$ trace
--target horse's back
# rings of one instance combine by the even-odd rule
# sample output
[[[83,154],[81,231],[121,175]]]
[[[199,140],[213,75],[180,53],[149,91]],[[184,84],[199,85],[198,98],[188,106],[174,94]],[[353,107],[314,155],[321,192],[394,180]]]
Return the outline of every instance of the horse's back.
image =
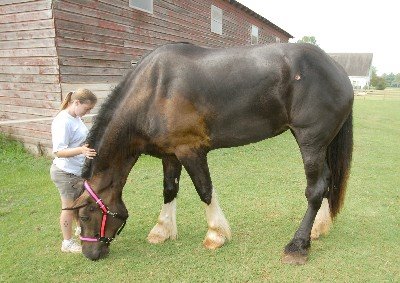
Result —
[[[163,76],[161,85],[166,85],[167,87],[154,94],[157,98],[167,98],[168,102],[163,110],[180,116],[173,119],[190,120],[183,117],[197,116],[196,123],[200,119],[206,127],[205,131],[208,135],[209,145],[213,148],[234,146],[258,141],[276,135],[286,129],[287,119],[283,99],[280,88],[281,82],[287,80],[287,67],[273,49],[264,46],[252,47],[240,47],[221,49],[212,49],[199,47],[188,44],[180,44],[176,45],[169,45],[157,50],[154,55],[160,59],[151,61],[163,62],[162,66],[158,65],[152,73],[160,74],[160,68],[164,68],[162,72]],[[195,109],[197,114],[188,114],[184,109]]]
[[[347,111],[346,106],[352,98],[347,75],[330,57],[319,48],[306,44],[278,44],[263,46],[241,47],[218,49],[203,48],[190,44],[180,44],[161,46],[142,61],[135,79],[134,94],[135,98],[133,104],[141,104],[140,111],[147,111],[140,123],[147,126],[143,130],[151,138],[157,139],[164,144],[194,142],[201,146],[212,148],[236,146],[259,141],[276,135],[292,127],[299,127],[317,120],[328,111],[334,113]]]

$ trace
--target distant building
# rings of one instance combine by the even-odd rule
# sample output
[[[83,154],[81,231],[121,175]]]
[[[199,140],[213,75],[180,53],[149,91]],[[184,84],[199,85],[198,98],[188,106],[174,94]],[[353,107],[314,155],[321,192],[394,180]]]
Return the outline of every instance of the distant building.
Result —
[[[371,70],[372,65],[373,53],[330,53],[329,55],[343,67],[347,73],[352,84],[354,89],[362,89],[369,88],[370,84],[371,74],[372,68]]]

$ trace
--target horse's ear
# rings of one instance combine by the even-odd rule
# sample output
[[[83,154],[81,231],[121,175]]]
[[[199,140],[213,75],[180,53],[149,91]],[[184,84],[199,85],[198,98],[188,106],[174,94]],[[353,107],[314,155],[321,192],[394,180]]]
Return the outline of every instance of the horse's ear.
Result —
[[[88,191],[84,191],[81,196],[76,199],[73,204],[72,207],[66,208],[61,209],[64,210],[76,210],[81,208],[87,205],[88,205],[88,201],[89,195],[87,192]]]
[[[89,193],[85,190],[80,197],[78,197],[75,201],[73,205],[75,207],[82,207],[87,205],[88,204],[88,200],[90,196],[89,197]]]

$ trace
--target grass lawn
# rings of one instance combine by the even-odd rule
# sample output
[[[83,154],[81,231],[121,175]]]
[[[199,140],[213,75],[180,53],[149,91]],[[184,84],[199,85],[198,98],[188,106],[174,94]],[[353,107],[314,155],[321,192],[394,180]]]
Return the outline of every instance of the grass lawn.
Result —
[[[149,245],[144,238],[156,222],[162,202],[162,169],[160,160],[145,156],[140,159],[133,169],[124,190],[124,199],[131,215],[123,232],[111,245],[111,252],[108,259],[92,262],[81,255],[65,254],[60,252],[61,236],[58,221],[60,206],[58,193],[49,177],[50,159],[34,157],[26,153],[18,143],[9,141],[0,135],[0,255],[1,261],[0,282],[197,282],[223,281],[227,282],[262,281],[287,282],[400,282],[400,276],[400,142],[400,101],[383,100],[379,101],[356,99],[354,108],[355,142],[353,165],[344,208],[338,217],[329,235],[313,242],[308,263],[303,266],[282,265],[280,261],[283,248],[291,239],[306,209],[304,171],[297,146],[289,131],[274,139],[243,147],[213,151],[208,156],[214,185],[218,192],[220,203],[232,228],[233,240],[217,251],[210,251],[203,248],[202,243],[207,228],[204,209],[187,174],[183,171],[177,211],[178,239],[159,245]]]

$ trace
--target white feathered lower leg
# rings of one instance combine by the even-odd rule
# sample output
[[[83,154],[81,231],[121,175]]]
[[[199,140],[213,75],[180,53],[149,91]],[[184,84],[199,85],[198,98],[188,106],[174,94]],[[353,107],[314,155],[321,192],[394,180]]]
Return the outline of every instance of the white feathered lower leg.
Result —
[[[328,200],[325,197],[322,202],[321,206],[318,212],[314,221],[314,224],[311,231],[311,239],[314,240],[318,239],[321,235],[326,235],[329,231],[332,224],[332,220],[331,218]]]
[[[208,225],[208,231],[205,238],[203,242],[204,246],[209,249],[215,249],[220,247],[224,244],[226,240],[231,240],[231,231],[228,223],[219,205],[216,194],[214,189],[213,189],[211,202],[210,205],[206,205],[206,217]]]
[[[176,210],[176,198],[169,203],[163,205],[160,214],[158,218],[158,222],[153,228],[150,232],[147,238],[148,241],[153,244],[163,243],[165,240],[170,239],[175,240],[177,237],[176,211]]]

